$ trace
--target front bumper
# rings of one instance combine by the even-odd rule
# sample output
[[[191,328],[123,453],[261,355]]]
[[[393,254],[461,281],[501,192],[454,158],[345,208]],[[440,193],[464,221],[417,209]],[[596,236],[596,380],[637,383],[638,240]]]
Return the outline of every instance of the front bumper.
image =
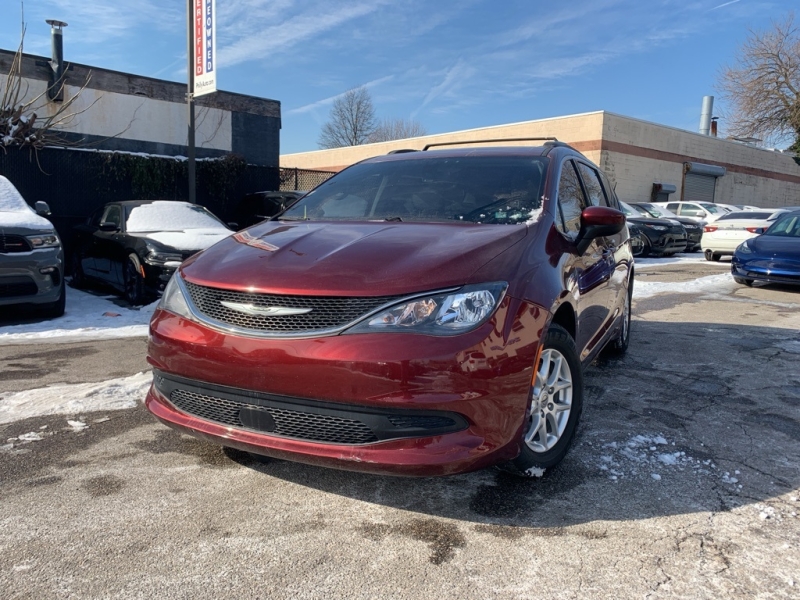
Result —
[[[44,248],[21,253],[0,253],[0,306],[23,304],[32,304],[37,305],[53,303],[59,300],[62,289],[63,269],[63,252],[60,246],[52,248]]]
[[[796,264],[788,264],[773,260],[756,258],[748,260],[743,260],[734,253],[731,263],[731,272],[734,277],[754,281],[777,284],[800,285],[800,261],[796,261]]]
[[[256,339],[222,333],[159,309],[152,318],[148,360],[168,382],[155,380],[146,398],[147,408],[166,425],[211,442],[277,458],[343,469],[412,476],[446,475],[483,468],[515,457],[520,451],[521,434],[539,338],[550,315],[537,307],[506,296],[493,319],[473,332],[453,337],[437,337],[408,334],[354,334],[305,339]],[[345,420],[357,413],[385,418],[387,411],[401,415],[401,424],[422,427],[417,431],[405,429],[401,437],[378,432],[377,439],[321,440],[306,427],[278,434],[272,416],[263,418],[263,409],[275,410],[275,402],[290,402],[301,420],[326,411]],[[212,397],[216,407],[232,401],[234,405],[225,418],[203,405],[173,396],[175,380],[195,395]],[[454,419],[451,425],[423,420],[437,416]],[[249,405],[239,414],[242,402]]]

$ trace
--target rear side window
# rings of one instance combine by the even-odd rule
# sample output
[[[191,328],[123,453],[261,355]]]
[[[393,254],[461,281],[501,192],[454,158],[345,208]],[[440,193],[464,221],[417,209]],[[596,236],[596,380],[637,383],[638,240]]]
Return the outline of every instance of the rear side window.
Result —
[[[582,163],[578,162],[577,164],[584,186],[588,199],[590,205],[595,206],[609,206],[609,203],[597,172],[593,169]]]
[[[680,207],[680,203],[671,203],[667,204],[667,209],[676,214],[678,214],[677,211]]]
[[[569,160],[563,163],[558,188],[558,204],[561,217],[560,230],[571,239],[576,238],[580,229],[580,219],[582,211],[586,206],[586,202],[573,161]]]

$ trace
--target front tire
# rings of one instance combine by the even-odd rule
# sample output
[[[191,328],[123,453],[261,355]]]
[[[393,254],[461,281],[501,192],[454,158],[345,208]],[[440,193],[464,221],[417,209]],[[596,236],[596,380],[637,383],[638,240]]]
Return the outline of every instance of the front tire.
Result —
[[[60,296],[58,300],[52,303],[43,306],[42,312],[46,318],[57,318],[63,316],[65,311],[66,291],[65,283],[63,277],[62,278],[60,288]]]
[[[74,289],[83,289],[87,286],[86,276],[83,270],[80,255],[76,249],[73,253],[70,262],[72,275],[71,284]]]
[[[132,253],[128,258],[125,265],[124,278],[124,297],[132,306],[143,305],[145,296],[144,291],[144,279],[140,272],[140,264],[137,256]]]
[[[542,476],[546,470],[555,466],[564,458],[573,440],[582,411],[583,389],[582,369],[574,341],[567,331],[559,325],[552,323],[545,337],[530,391],[529,404],[522,430],[521,451],[518,457],[502,467],[515,474],[523,476]]]

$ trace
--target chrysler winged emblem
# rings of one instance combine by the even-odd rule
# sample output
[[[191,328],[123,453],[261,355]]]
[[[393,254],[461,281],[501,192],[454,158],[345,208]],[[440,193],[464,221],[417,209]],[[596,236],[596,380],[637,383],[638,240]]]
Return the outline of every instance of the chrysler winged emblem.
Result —
[[[307,314],[313,310],[312,308],[298,308],[275,306],[258,306],[251,304],[224,301],[220,301],[220,304],[230,309],[247,314],[255,316],[283,316]]]

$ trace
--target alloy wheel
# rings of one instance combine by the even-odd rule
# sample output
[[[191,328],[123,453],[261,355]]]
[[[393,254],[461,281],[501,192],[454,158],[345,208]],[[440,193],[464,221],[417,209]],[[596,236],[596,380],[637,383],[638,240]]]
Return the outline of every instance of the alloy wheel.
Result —
[[[567,360],[558,350],[549,348],[542,351],[539,364],[531,391],[531,403],[527,421],[528,428],[524,438],[525,443],[533,452],[540,453],[546,452],[554,447],[566,429],[572,407],[573,384],[571,371]]]

